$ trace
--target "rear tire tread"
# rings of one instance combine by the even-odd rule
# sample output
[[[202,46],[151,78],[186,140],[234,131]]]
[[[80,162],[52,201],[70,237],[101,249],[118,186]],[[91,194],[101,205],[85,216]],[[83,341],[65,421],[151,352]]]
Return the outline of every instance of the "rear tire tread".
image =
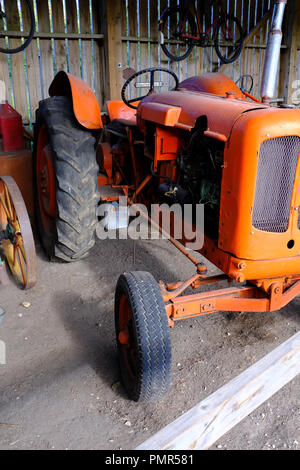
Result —
[[[98,169],[95,152],[95,138],[88,129],[83,128],[77,121],[74,115],[72,102],[69,98],[62,96],[55,96],[40,102],[36,115],[36,133],[35,140],[37,140],[39,128],[43,124],[47,126],[49,140],[54,156],[54,163],[56,179],[56,201],[57,207],[56,230],[56,236],[49,246],[45,248],[50,259],[55,256],[66,261],[77,260],[93,247],[96,224],[96,208],[98,199],[97,188],[97,177]]]

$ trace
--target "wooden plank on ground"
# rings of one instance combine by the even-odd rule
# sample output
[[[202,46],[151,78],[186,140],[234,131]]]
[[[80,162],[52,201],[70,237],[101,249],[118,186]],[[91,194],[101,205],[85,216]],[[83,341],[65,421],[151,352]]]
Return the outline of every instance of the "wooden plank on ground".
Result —
[[[231,381],[201,402],[176,420],[139,446],[135,450],[198,450],[207,449],[227,432],[300,373],[300,331]]]

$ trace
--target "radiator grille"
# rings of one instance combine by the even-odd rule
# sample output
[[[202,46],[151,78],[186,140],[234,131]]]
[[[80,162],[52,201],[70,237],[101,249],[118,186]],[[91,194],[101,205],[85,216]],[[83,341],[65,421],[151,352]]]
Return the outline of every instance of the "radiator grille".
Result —
[[[288,228],[289,215],[294,181],[296,169],[300,148],[300,138],[296,136],[283,137],[270,139],[262,143],[260,150],[256,183],[255,198],[252,220],[253,226],[261,231],[280,233],[285,232]]]

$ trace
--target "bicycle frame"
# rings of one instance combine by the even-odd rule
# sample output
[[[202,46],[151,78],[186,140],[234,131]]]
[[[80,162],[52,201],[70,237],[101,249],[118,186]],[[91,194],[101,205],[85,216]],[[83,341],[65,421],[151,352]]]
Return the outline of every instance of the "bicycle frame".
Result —
[[[208,36],[212,30],[216,29],[215,28],[223,17],[224,17],[226,21],[227,13],[223,10],[221,2],[217,2],[219,10],[219,14],[213,22],[209,27],[204,33],[203,28],[201,21],[200,15],[196,7],[194,2],[187,0],[185,8],[185,14],[184,18],[179,20],[184,24],[189,14],[192,14],[196,19],[198,34],[200,35],[196,36],[185,34],[181,30],[182,38],[194,40],[199,41],[202,35],[204,34]],[[227,27],[227,32],[232,39],[230,32]],[[162,18],[164,14],[166,10],[163,11]]]

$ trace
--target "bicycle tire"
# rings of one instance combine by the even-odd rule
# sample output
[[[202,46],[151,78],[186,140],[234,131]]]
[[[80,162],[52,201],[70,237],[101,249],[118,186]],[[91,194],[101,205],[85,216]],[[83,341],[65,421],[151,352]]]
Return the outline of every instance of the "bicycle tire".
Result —
[[[235,61],[239,56],[241,53],[243,45],[243,32],[242,27],[238,18],[231,15],[227,15],[227,17],[222,19],[219,23],[216,30],[215,35],[215,42],[214,40],[215,48],[216,52],[220,60],[224,63],[231,63]],[[229,20],[236,24],[237,29],[240,34],[240,39],[237,43],[237,47],[234,53],[229,57],[224,56],[221,51],[219,41],[219,35],[220,29],[222,32],[222,28],[224,25],[227,18]]]
[[[170,25],[172,21],[171,16],[179,14],[179,17],[183,17],[180,15],[184,15],[184,10],[178,6],[174,8],[170,8],[166,10],[161,19],[159,30],[165,36],[164,32],[168,24],[168,20],[170,20]],[[191,42],[186,42],[188,48],[184,54],[180,55],[175,55],[171,53],[165,43],[161,43],[161,47],[167,57],[173,61],[179,62],[187,58],[191,53],[194,46]],[[189,13],[187,16],[186,21],[188,22],[191,34],[191,35],[195,36],[197,31],[196,24],[193,16]]]
[[[31,25],[29,35],[24,43],[20,46],[16,48],[12,49],[10,49],[0,48],[0,53],[11,54],[15,54],[20,52],[24,50],[28,47],[32,40],[34,35],[35,29],[35,22],[34,11],[32,6],[30,0],[25,0],[25,2],[28,8],[29,12]]]

